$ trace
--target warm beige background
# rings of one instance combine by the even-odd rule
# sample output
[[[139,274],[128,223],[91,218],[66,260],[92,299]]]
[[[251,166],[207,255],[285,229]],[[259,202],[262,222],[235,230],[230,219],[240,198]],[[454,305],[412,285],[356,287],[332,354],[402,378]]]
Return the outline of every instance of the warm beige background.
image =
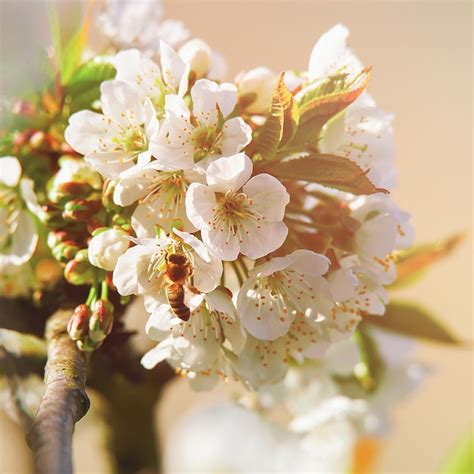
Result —
[[[396,197],[401,205],[413,213],[419,241],[432,240],[462,230],[468,230],[469,238],[452,257],[436,266],[425,279],[414,288],[403,292],[404,297],[416,298],[437,313],[463,339],[473,339],[472,310],[472,260],[470,239],[472,217],[472,2],[407,2],[245,1],[219,1],[175,0],[165,2],[167,16],[182,19],[195,35],[203,38],[227,57],[232,75],[242,69],[264,64],[276,71],[290,67],[305,68],[313,44],[320,34],[337,22],[343,22],[352,30],[350,44],[363,61],[375,67],[370,90],[383,108],[396,114],[395,133],[400,179]],[[471,352],[421,344],[417,354],[419,359],[432,365],[435,372],[416,395],[396,408],[394,433],[385,443],[378,470],[385,473],[430,473],[435,471],[448,449],[467,428],[473,417],[473,361]],[[13,429],[0,419],[0,446],[13,443]],[[5,472],[20,461],[0,450],[0,472]],[[44,8],[44,2],[20,2],[28,11],[37,10],[37,21]],[[21,31],[26,42],[29,34],[38,36],[39,28]],[[27,52],[18,53],[18,61],[27,61]],[[4,12],[8,11],[8,2],[0,1]],[[191,404],[193,399],[187,396],[185,404]],[[13,26],[17,18],[11,18],[8,23]],[[92,472],[84,466],[81,472]]]

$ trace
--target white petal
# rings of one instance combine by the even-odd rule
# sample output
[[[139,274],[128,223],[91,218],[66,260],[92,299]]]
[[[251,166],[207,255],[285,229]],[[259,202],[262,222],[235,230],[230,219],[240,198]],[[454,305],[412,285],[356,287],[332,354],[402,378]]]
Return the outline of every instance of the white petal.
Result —
[[[283,220],[286,206],[289,202],[290,198],[286,189],[280,181],[274,177],[267,174],[258,174],[249,180],[247,184],[243,187],[243,191],[253,202],[252,209],[255,209],[264,216],[266,221],[279,221]]]
[[[16,230],[12,237],[12,244],[8,254],[13,264],[18,266],[28,261],[34,254],[38,240],[38,234],[36,229],[36,225],[32,217],[28,211],[21,211],[17,219],[17,225]]]
[[[162,41],[160,41],[160,54],[163,79],[165,83],[177,92],[179,91],[179,95],[183,96],[186,92],[188,79],[189,70],[185,64],[175,51],[169,45]]]
[[[379,215],[364,222],[357,232],[355,240],[356,241],[357,251],[369,257],[373,257],[384,258],[395,249],[396,245],[397,231],[397,222],[393,217],[386,215]]]
[[[113,282],[116,287],[118,292],[122,295],[142,294],[161,284],[161,280],[148,280],[148,267],[152,256],[158,249],[158,247],[137,245],[126,251],[123,255],[119,257],[113,274]]]
[[[115,145],[111,140],[119,134],[119,130],[115,122],[107,119],[104,115],[87,110],[83,110],[72,115],[69,119],[69,124],[65,131],[65,140],[76,152],[86,155],[102,152],[110,152],[115,149]]]
[[[149,351],[142,357],[141,362],[144,368],[149,369],[154,368],[157,364],[170,357],[171,357],[173,346],[173,339],[166,339],[160,343],[154,348]]]
[[[206,229],[210,227],[210,224],[213,220],[214,216],[214,212],[213,210],[216,204],[215,193],[206,186],[199,183],[192,183],[187,190],[186,199],[186,211],[188,218],[194,226],[200,229]]]
[[[145,117],[140,94],[131,86],[126,83],[114,80],[106,81],[101,84],[101,105],[105,116],[124,126],[131,124],[138,125],[145,123]]]
[[[15,187],[19,182],[22,172],[21,165],[18,159],[9,155],[4,157],[0,158],[0,183],[6,186],[11,187]]]
[[[146,196],[148,187],[153,181],[157,177],[158,173],[155,169],[141,166],[136,166],[121,174],[120,180],[115,188],[113,197],[115,203],[121,206],[128,206],[140,199]]]
[[[286,334],[288,331],[294,318],[290,311],[284,316],[280,310],[279,301],[271,297],[270,291],[262,289],[258,290],[253,289],[257,281],[253,279],[248,279],[242,286],[239,292],[237,303],[237,310],[243,325],[250,334],[258,339],[265,340],[274,340]]]
[[[237,236],[231,234],[230,231],[210,230],[204,227],[201,231],[203,241],[215,256],[219,259],[225,261],[232,261],[237,259],[240,251],[239,240]]]
[[[232,156],[219,158],[208,166],[206,173],[206,177],[208,185],[212,186],[212,190],[216,192],[225,192],[229,190],[237,191],[247,182],[251,175],[253,168],[252,160],[243,153],[240,153]]]
[[[225,118],[232,112],[235,107],[237,99],[237,90],[236,85],[225,83],[219,85],[216,83],[207,79],[201,79],[196,82],[191,91],[193,103],[193,113],[200,122],[205,122],[209,124],[215,123],[217,115],[216,110],[216,103]]]
[[[249,144],[252,139],[252,129],[241,117],[235,117],[225,122],[222,129],[223,135],[221,145],[221,149],[222,155],[226,156],[235,154],[242,150],[245,146]]]
[[[106,178],[111,179],[116,178],[126,171],[134,166],[134,162],[130,160],[128,155],[120,151],[116,152],[93,153],[85,156],[85,161],[93,168]]]
[[[141,94],[142,100],[146,97],[154,98],[161,96],[161,91],[157,84],[161,77],[160,69],[157,64],[146,55],[136,49],[130,49],[118,52],[112,59],[112,63],[117,71],[115,79],[126,83],[135,87]]]
[[[317,276],[323,275],[328,271],[330,263],[329,259],[323,255],[304,249],[299,249],[290,254],[289,256],[292,260],[291,267],[302,273]]]
[[[308,71],[309,77],[313,79],[323,77],[334,73],[339,69],[345,66],[351,71],[362,68],[359,62],[352,52],[346,45],[346,41],[349,35],[349,30],[341,24],[337,24],[332,28],[321,36],[315,45],[312,51],[308,67]]]
[[[288,227],[282,222],[261,222],[258,226],[252,222],[249,221],[245,223],[249,233],[242,235],[242,241],[240,244],[241,253],[252,259],[260,258],[280,248],[288,234]]]
[[[169,335],[173,327],[172,319],[176,319],[175,318],[171,310],[170,306],[166,304],[163,304],[158,307],[158,309],[152,313],[147,321],[145,328],[145,331],[149,338],[159,341],[162,340]]]

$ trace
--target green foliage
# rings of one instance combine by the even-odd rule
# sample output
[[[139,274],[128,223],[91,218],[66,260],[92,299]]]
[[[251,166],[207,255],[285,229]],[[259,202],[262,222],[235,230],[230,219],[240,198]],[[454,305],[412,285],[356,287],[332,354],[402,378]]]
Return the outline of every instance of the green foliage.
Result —
[[[365,322],[384,329],[396,332],[408,337],[423,339],[433,342],[455,345],[462,344],[443,324],[436,320],[430,312],[423,308],[412,303],[394,301],[387,305],[385,314],[381,316],[368,315],[363,317]]]
[[[291,141],[289,146],[294,147],[317,143],[322,127],[333,117],[344,110],[346,107],[356,100],[365,89],[370,79],[371,72],[370,68],[365,68],[360,73],[355,76],[350,76],[346,73],[336,74],[322,80],[311,88],[299,101],[299,111],[300,119],[298,128]]]
[[[428,267],[444,258],[454,250],[464,238],[462,234],[456,234],[444,240],[426,244],[418,245],[400,253],[397,259],[397,279],[390,287],[389,289],[405,287],[417,281],[424,273]]]
[[[366,195],[386,191],[380,188],[375,187],[366,174],[356,163],[348,159],[336,155],[312,153],[312,154],[299,158],[273,164],[265,170],[280,179],[285,179],[298,180],[315,183],[359,195],[363,194]]]
[[[71,113],[84,109],[90,108],[92,103],[100,98],[100,86],[103,81],[113,79],[116,72],[112,64],[101,58],[96,58],[84,64],[72,75],[66,90],[66,92],[69,97]]]
[[[288,90],[284,82],[284,73],[282,73],[274,89],[271,108],[266,121],[255,140],[255,152],[262,156],[264,160],[271,160],[275,158],[279,149],[291,140],[295,133],[298,125],[299,117],[298,107],[292,95]]]
[[[354,334],[354,339],[358,347],[360,356],[360,361],[356,366],[354,370],[354,375],[366,391],[372,391],[376,389],[384,371],[384,364],[381,356],[378,350],[377,345],[366,325],[362,322],[361,322]]]
[[[472,429],[461,440],[444,464],[440,472],[442,474],[470,474],[474,472],[474,430]]]

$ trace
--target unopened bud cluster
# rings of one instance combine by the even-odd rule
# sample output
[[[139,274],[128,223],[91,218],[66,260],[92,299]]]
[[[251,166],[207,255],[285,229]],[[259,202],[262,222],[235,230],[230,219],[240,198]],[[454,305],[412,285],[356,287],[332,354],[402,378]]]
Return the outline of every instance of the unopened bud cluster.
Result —
[[[78,349],[89,352],[94,350],[101,346],[106,337],[110,334],[113,324],[113,317],[114,307],[109,301],[102,299],[98,299],[90,306],[83,304],[76,307],[68,323],[67,328],[69,334],[72,340],[76,341]]]

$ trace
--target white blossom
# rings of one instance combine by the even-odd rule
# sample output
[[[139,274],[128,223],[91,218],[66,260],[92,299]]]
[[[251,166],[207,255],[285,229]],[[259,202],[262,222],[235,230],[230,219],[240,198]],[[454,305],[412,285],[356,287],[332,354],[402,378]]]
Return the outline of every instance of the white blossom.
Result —
[[[160,39],[165,41],[175,48],[189,37],[189,32],[181,21],[173,20],[163,20],[163,11],[161,0],[105,0],[98,10],[96,17],[97,26],[100,32],[120,48],[129,47],[138,47],[150,55],[158,52]]]
[[[253,167],[252,162],[245,154],[240,154],[221,158],[209,165],[206,172],[207,185],[196,183],[190,185],[186,198],[186,208],[189,220],[200,230],[204,242],[217,257],[223,260],[235,260],[240,253],[254,259],[264,256],[280,247],[286,238],[288,230],[283,221],[285,208],[289,201],[289,196],[284,186],[275,178],[267,174],[259,174],[250,178]]]
[[[269,110],[271,105],[273,92],[277,77],[273,71],[265,67],[257,67],[246,72],[237,78],[237,82],[239,90],[239,96],[243,98],[247,96],[253,95],[254,97],[250,104],[246,106],[246,111],[251,114],[266,114]]]
[[[161,305],[151,314],[146,327],[147,335],[160,343],[142,358],[142,364],[147,368],[151,368],[161,361],[166,359],[172,366],[188,375],[194,387],[198,389],[202,387],[207,388],[221,378],[225,379],[231,374],[230,364],[232,360],[243,348],[245,341],[245,333],[241,326],[231,299],[224,291],[216,290],[197,298],[188,321],[183,321],[174,315],[169,306],[165,304]]]
[[[118,258],[113,275],[113,281],[119,293],[123,295],[135,295],[140,294],[145,295],[145,303],[148,311],[153,312],[160,303],[167,302],[163,291],[165,287],[164,274],[167,256],[172,253],[183,253],[188,259],[193,270],[193,287],[202,292],[210,292],[219,284],[219,280],[222,273],[222,265],[220,261],[211,257],[208,250],[200,240],[190,234],[173,229],[173,233],[178,237],[131,239],[136,245],[132,246],[122,255]]]
[[[187,90],[189,69],[176,53],[168,44],[161,42],[160,47],[160,67],[153,60],[143,53],[135,49],[120,51],[111,61],[117,71],[115,79],[128,84],[137,90],[142,101],[148,97],[154,106],[155,111],[160,119],[164,114],[165,98],[167,94],[176,94],[183,97]]]
[[[227,118],[235,108],[237,97],[237,90],[234,85],[225,83],[219,85],[206,79],[199,79],[191,90],[192,110],[189,109],[185,101],[180,96],[168,95],[165,102],[166,120],[160,131],[158,142],[153,149],[153,154],[156,158],[157,164],[164,170],[192,169],[196,163],[206,159],[205,163],[218,157],[232,155],[242,150],[251,140],[252,133],[250,127],[239,117]]]
[[[36,213],[40,212],[33,189],[33,181],[21,177],[22,171],[21,165],[16,157],[7,156],[0,159],[0,265],[2,272],[6,272],[11,265],[19,266],[30,260],[36,248],[38,237],[36,225],[30,211]]]
[[[118,258],[126,251],[129,246],[130,242],[128,238],[128,234],[123,230],[111,228],[103,231],[94,236],[89,242],[88,247],[88,257],[90,262],[95,266],[108,271],[113,271],[116,265]]]
[[[150,148],[157,136],[159,127],[159,123],[156,117],[153,105],[149,99],[142,101],[142,95],[133,87],[126,83],[116,80],[103,82],[101,86],[101,102],[103,114],[86,110],[75,113],[70,118],[65,133],[66,140],[74,150],[84,155],[86,161],[96,170],[106,178],[118,178],[120,174],[138,164],[143,164],[149,162],[151,158]]]

